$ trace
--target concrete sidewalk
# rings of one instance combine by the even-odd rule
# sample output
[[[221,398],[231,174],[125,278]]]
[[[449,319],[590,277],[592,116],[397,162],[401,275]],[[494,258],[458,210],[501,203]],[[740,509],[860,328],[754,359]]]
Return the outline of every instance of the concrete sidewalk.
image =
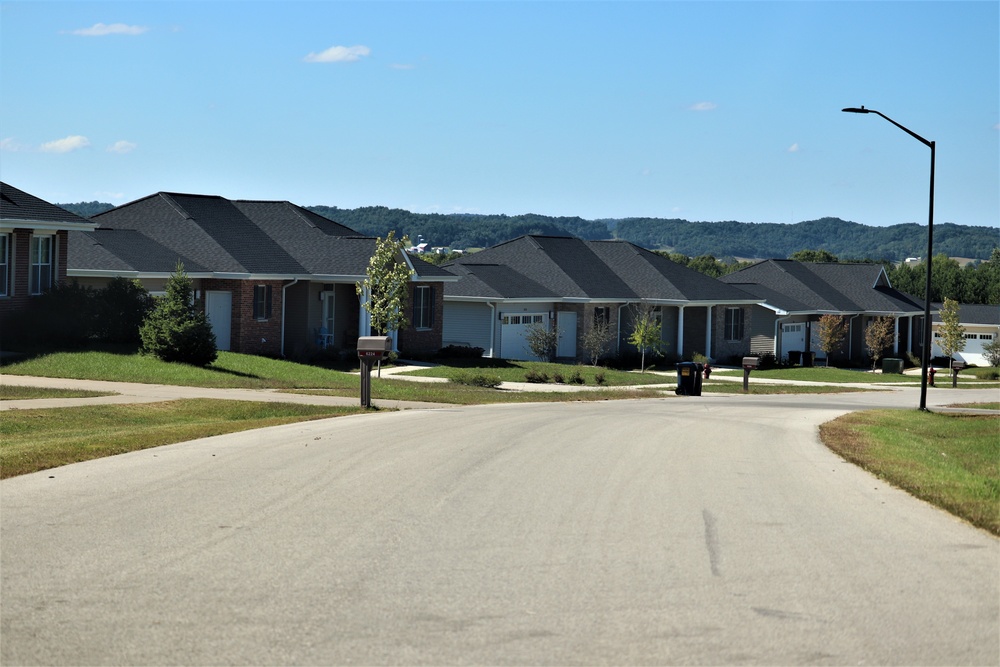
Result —
[[[112,395],[88,398],[58,398],[0,401],[0,411],[19,409],[34,409],[134,403],[149,403],[182,399],[213,399],[287,403],[334,406],[360,406],[360,379],[357,396],[327,396],[284,392],[274,389],[261,389],[211,388],[135,383],[23,376],[5,374],[0,377],[0,385],[36,387],[58,389],[77,389],[112,393]],[[399,409],[438,409],[451,407],[451,404],[416,401],[387,400],[373,397],[372,403],[377,407]]]

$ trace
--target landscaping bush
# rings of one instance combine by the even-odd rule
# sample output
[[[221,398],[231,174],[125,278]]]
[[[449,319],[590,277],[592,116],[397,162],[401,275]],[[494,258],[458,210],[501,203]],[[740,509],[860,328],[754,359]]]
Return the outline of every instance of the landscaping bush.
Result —
[[[599,385],[604,385],[606,382],[606,375],[602,372],[600,372],[595,375],[595,382]]]
[[[565,384],[565,379],[561,372],[555,372],[552,377],[553,382],[560,384]]]
[[[458,374],[449,379],[451,382],[464,385],[495,389],[501,385],[502,381],[499,376],[485,373],[470,373]]]
[[[112,343],[140,343],[139,330],[145,318],[153,307],[153,299],[138,280],[129,280],[122,277],[114,277],[103,290],[98,291],[93,300],[95,314],[94,327],[94,335],[102,341]]]
[[[545,383],[549,382],[549,377],[547,373],[541,372],[532,369],[525,372],[525,381],[531,383]]]
[[[11,329],[5,332],[5,336],[19,343],[56,347],[77,348],[85,346],[93,334],[96,319],[95,308],[95,292],[91,289],[82,287],[75,281],[70,284],[56,284],[50,291],[32,298],[25,309],[15,318],[11,318]]]
[[[484,349],[480,347],[475,347],[464,345],[449,345],[442,348],[437,352],[436,357],[440,359],[481,359],[484,353]]]
[[[574,384],[585,384],[585,380],[579,370],[577,370],[569,377],[569,383]]]

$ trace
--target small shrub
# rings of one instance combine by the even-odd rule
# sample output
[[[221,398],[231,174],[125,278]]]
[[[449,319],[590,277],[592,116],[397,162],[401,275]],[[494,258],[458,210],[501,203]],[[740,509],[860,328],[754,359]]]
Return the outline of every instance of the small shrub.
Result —
[[[585,380],[579,370],[577,370],[569,377],[569,382],[572,384],[581,384],[579,385],[585,384]]]
[[[460,373],[449,380],[454,383],[463,385],[494,389],[498,387],[503,383],[499,376],[485,373]]]
[[[531,369],[525,373],[525,381],[531,383],[545,383],[549,382],[549,377],[547,373],[541,372]]]
[[[596,384],[600,385],[604,385],[606,382],[606,375],[602,372],[600,372],[595,375],[595,380]]]
[[[706,356],[698,352],[694,352],[692,356],[691,360],[696,363],[706,364],[710,362],[710,359]]]
[[[481,359],[484,353],[484,349],[480,347],[473,347],[465,345],[449,345],[440,349],[436,356],[441,359]]]
[[[756,355],[759,361],[757,367],[761,370],[775,369],[779,365],[775,356],[772,352],[763,352]]]
[[[565,379],[561,372],[555,372],[552,377],[553,382],[560,384],[565,384]]]

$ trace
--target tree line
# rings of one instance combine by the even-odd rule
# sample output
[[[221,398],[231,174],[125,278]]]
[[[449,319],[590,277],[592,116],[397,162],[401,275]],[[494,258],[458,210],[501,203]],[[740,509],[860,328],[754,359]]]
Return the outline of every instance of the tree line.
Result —
[[[393,230],[398,238],[408,237],[414,242],[420,237],[431,246],[458,249],[485,248],[528,234],[578,237],[587,240],[621,239],[646,248],[691,257],[707,255],[724,259],[785,258],[804,248],[825,250],[844,259],[870,259],[900,262],[910,257],[922,257],[926,250],[926,226],[913,223],[875,227],[831,217],[791,224],[737,222],[694,222],[682,219],[631,218],[588,220],[578,217],[557,217],[534,214],[502,215],[417,213],[377,205],[351,209],[317,205],[304,207],[368,236],[383,237]],[[985,260],[1000,243],[1000,233],[996,228],[939,223],[935,225],[935,251],[949,256]],[[110,204],[95,201],[60,205],[86,218],[114,207]]]

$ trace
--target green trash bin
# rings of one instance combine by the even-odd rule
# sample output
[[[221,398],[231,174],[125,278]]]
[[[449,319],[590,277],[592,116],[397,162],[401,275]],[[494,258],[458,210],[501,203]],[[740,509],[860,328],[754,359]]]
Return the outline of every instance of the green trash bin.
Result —
[[[903,360],[898,358],[883,358],[882,370],[883,374],[903,374]]]

